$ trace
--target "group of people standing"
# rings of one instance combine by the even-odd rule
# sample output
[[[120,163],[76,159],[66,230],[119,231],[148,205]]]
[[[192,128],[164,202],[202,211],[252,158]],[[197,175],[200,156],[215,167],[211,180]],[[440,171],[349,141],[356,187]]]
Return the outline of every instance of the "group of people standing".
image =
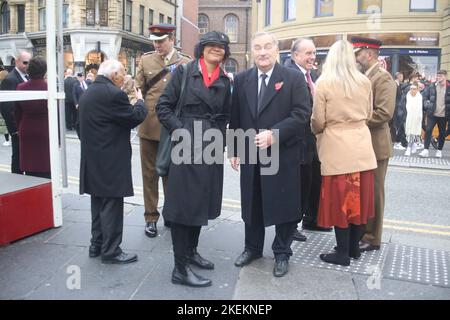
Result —
[[[292,240],[308,241],[296,227],[303,218],[303,228],[324,231],[335,229],[337,244],[334,252],[322,254],[320,258],[326,262],[347,266],[364,251],[380,250],[384,207],[384,182],[389,158],[392,154],[389,123],[394,112],[397,87],[390,74],[379,66],[378,56],[381,43],[375,39],[353,38],[352,44],[344,40],[338,41],[331,47],[321,75],[317,80],[312,71],[316,54],[313,42],[307,39],[299,39],[292,45],[292,56],[285,66],[277,62],[279,51],[276,36],[266,32],[259,32],[252,37],[251,47],[255,66],[236,75],[233,83],[221,66],[230,54],[228,36],[215,30],[202,35],[195,49],[195,58],[191,59],[173,49],[173,26],[164,24],[149,27],[156,51],[143,56],[136,73],[135,105],[131,104],[122,89],[125,79],[125,70],[118,61],[110,60],[102,64],[95,82],[79,101],[81,146],[80,192],[91,194],[92,214],[92,236],[89,254],[92,258],[101,255],[103,263],[129,263],[137,260],[137,255],[124,253],[120,248],[123,223],[123,197],[132,195],[130,129],[139,124],[145,208],[145,234],[151,238],[158,234],[157,225],[160,214],[171,231],[174,257],[172,283],[198,287],[210,286],[213,281],[192,271],[191,264],[203,269],[214,269],[214,263],[200,255],[198,249],[201,228],[220,215],[223,189],[223,162],[206,163],[200,159],[194,129],[201,125],[200,137],[209,129],[217,129],[225,142],[227,130],[253,132],[245,141],[243,148],[228,148],[228,155],[233,169],[240,172],[242,218],[244,222],[244,248],[234,265],[241,268],[262,256],[266,226],[275,226],[275,236],[272,245],[275,260],[273,275],[280,278],[288,272]],[[193,136],[181,163],[171,161],[168,176],[163,177],[164,205],[162,212],[158,211],[158,175],[155,171],[161,124],[175,137],[181,129]],[[260,150],[273,154],[278,151],[279,170],[272,174],[262,173],[268,163],[261,161]],[[258,151],[255,163],[247,160],[253,147]],[[203,140],[200,145],[203,152],[209,145]],[[174,147],[186,141],[172,141]]]

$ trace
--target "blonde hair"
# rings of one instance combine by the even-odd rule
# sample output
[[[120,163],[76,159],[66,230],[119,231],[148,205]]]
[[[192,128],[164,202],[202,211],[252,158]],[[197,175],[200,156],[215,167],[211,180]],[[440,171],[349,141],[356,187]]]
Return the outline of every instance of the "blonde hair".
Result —
[[[359,71],[357,67],[352,45],[347,40],[339,40],[332,45],[329,51],[324,65],[322,71],[322,73],[318,81],[328,81],[342,87],[345,97],[351,97],[354,90],[356,90],[365,82],[369,82],[368,78]]]

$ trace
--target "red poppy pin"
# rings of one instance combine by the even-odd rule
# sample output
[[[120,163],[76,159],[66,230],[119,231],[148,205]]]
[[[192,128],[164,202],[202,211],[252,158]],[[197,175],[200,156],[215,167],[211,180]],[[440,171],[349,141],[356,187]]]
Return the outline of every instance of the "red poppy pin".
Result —
[[[279,82],[275,84],[275,90],[278,91],[281,89],[284,83],[283,82]]]

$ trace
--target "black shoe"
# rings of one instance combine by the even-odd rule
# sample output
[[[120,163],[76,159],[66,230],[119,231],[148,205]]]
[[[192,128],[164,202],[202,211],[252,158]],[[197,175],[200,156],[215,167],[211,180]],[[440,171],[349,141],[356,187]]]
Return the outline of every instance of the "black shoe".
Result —
[[[145,232],[146,236],[153,238],[157,236],[157,223],[155,222],[148,222],[146,223]]]
[[[369,243],[361,241],[360,242],[359,246],[360,252],[365,252],[369,251],[378,250],[380,249],[380,246],[373,245]]]
[[[356,260],[360,258],[361,257],[361,253],[359,249],[358,252],[352,252],[352,250],[350,250],[349,255],[349,257],[354,259]],[[337,251],[337,246],[336,246],[332,248],[334,249],[333,250]]]
[[[195,265],[200,268],[204,269],[208,269],[210,270],[214,269],[214,264],[208,260],[200,256],[195,248],[194,248],[191,255],[187,257],[187,263]]]
[[[303,242],[307,241],[307,237],[303,234],[297,229],[296,231],[295,229],[293,236],[293,240],[294,240],[298,241]]]
[[[262,254],[260,254],[254,253],[248,250],[244,250],[244,252],[237,258],[235,262],[235,266],[240,267],[247,265],[254,260],[259,258],[262,257]]]
[[[189,267],[190,266],[185,265],[181,271],[179,267],[175,267],[172,273],[171,283],[178,284],[194,287],[204,287],[211,286],[212,282],[211,280],[198,275],[193,272]]]
[[[137,255],[135,254],[128,254],[123,252],[117,256],[113,258],[107,258],[109,259],[102,258],[102,263],[107,264],[125,264],[135,262],[137,261]]]
[[[276,260],[275,263],[273,271],[273,275],[276,277],[282,277],[286,274],[288,273],[289,260]]]
[[[101,253],[101,247],[99,246],[90,245],[89,248],[89,257],[93,258],[98,257]]]
[[[331,232],[333,229],[334,228],[330,228],[320,227],[316,225],[309,224],[303,223],[302,226],[303,229],[313,231],[327,232]]]
[[[350,258],[340,254],[336,252],[337,253],[324,254],[320,254],[320,259],[324,261],[325,262],[335,264],[337,265],[348,266],[350,265]]]

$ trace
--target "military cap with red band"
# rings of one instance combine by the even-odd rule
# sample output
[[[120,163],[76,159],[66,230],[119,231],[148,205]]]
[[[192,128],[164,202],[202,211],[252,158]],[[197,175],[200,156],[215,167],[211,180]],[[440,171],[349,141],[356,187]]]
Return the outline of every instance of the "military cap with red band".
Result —
[[[378,40],[370,38],[358,37],[352,37],[351,41],[353,45],[354,49],[354,53],[362,49],[372,49],[379,50],[382,45],[382,42]]]
[[[150,35],[150,40],[163,40],[174,32],[176,28],[176,26],[171,24],[167,24],[161,23],[163,24],[156,24],[149,27]]]

